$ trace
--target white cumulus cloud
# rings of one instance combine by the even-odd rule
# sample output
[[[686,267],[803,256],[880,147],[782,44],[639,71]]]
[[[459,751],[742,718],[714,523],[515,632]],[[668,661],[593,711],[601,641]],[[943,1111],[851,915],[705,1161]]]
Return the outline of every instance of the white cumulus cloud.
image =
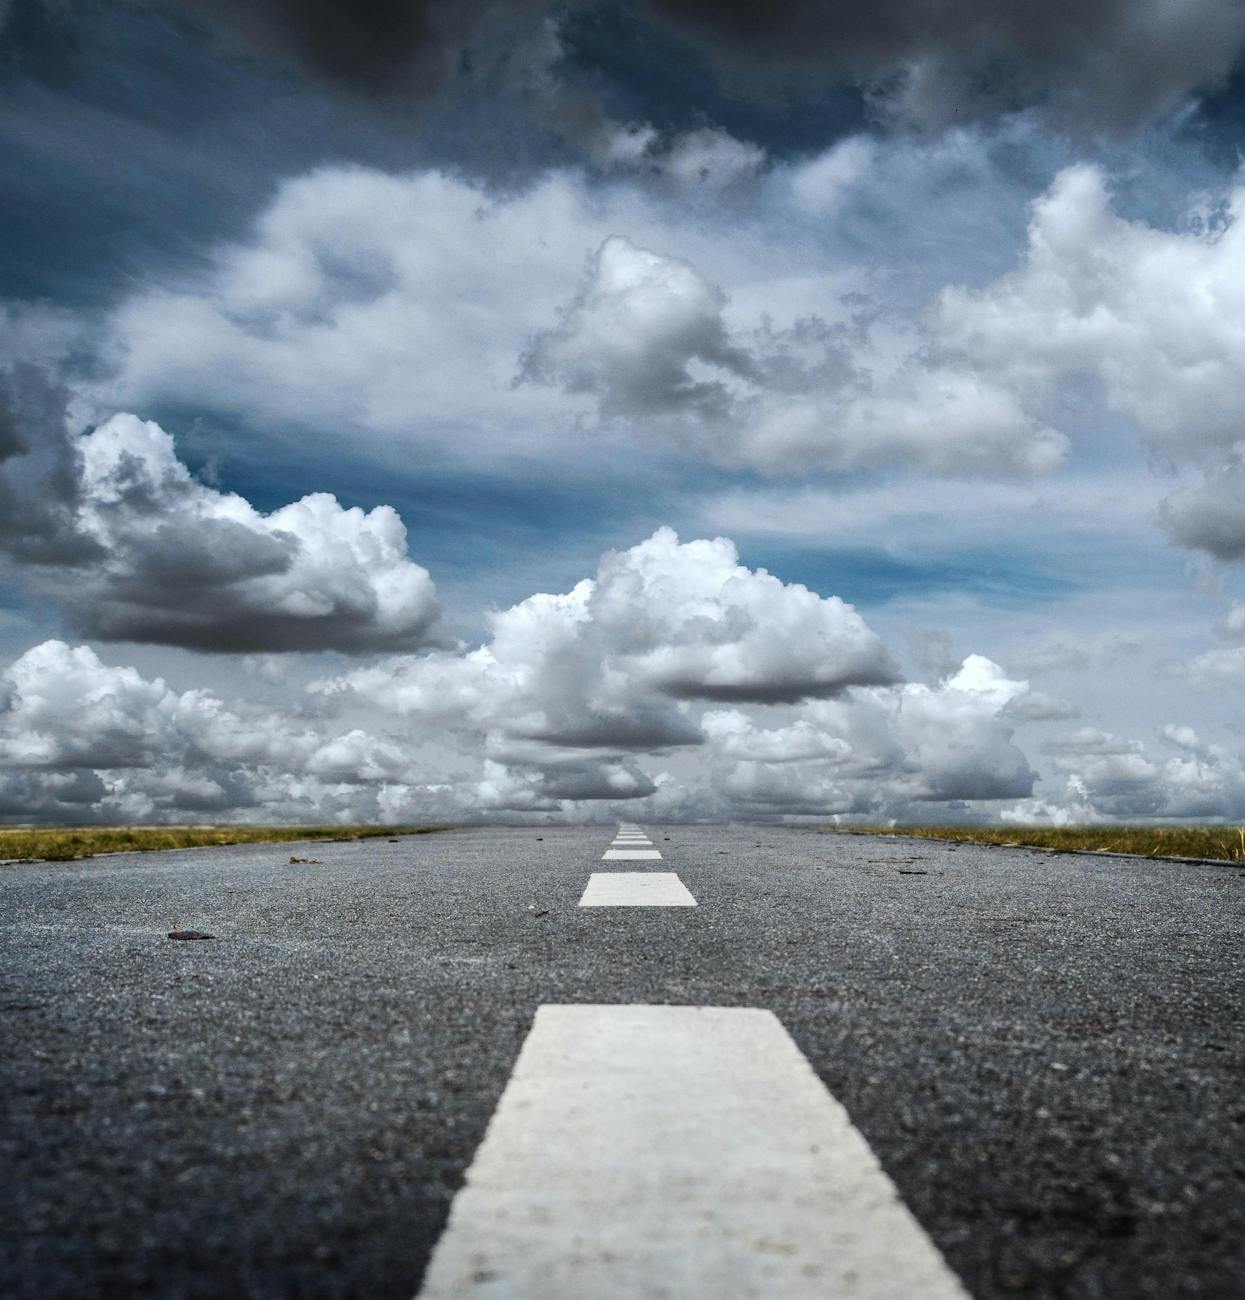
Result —
[[[1035,778],[1023,753],[1014,745],[1005,707],[1026,692],[1026,683],[1009,679],[998,666],[981,656],[969,656],[949,678],[933,687],[916,683],[856,690],[839,699],[806,703],[794,720],[775,727],[736,712],[709,713],[704,721],[715,788],[729,800],[764,814],[797,813],[893,815],[929,802],[993,800],[1029,795]]]
[[[29,529],[0,532],[0,546],[20,556],[38,539],[41,565],[33,576],[64,605],[79,632],[104,639],[152,642],[202,650],[270,652],[328,650],[367,652],[412,648],[426,643],[439,611],[430,574],[408,557],[404,524],[392,507],[343,508],[332,494],[314,493],[265,515],[236,493],[222,492],[198,480],[177,457],[172,438],[155,423],[120,413],[80,436],[72,435],[63,421],[45,420],[0,463],[0,502],[8,474],[30,456],[50,465],[42,481],[23,490],[38,492],[39,518],[24,519]]]
[[[638,816],[982,817],[1002,802],[1015,819],[1230,816],[1245,807],[1241,758],[1182,724],[1163,729],[1166,754],[1090,726],[1044,744],[1052,778],[1040,786],[1015,729],[1072,715],[1072,706],[1042,695],[983,655],[971,654],[935,683],[901,682],[886,646],[850,605],[744,565],[727,539],[683,541],[664,528],[637,546],[604,555],[595,574],[562,593],[538,593],[491,616],[490,636],[477,647],[384,657],[312,684],[303,702],[261,709],[202,689],[179,691],[128,666],[110,666],[90,647],[49,640],[26,651],[0,675],[0,816],[70,821],[183,820],[193,815],[260,820],[404,820],[523,815],[589,818],[631,807]],[[1234,647],[1194,668],[1221,681],[1241,677]]]
[[[875,346],[867,335],[811,317],[781,331],[765,326],[746,334],[727,330],[727,295],[689,263],[612,236],[596,251],[577,294],[561,308],[559,325],[536,335],[523,363],[525,377],[596,397],[602,418],[629,420],[697,446],[715,460],[779,472],[801,468],[833,471],[886,462],[915,463],[946,474],[1039,474],[1059,467],[1069,440],[1027,413],[1014,395],[981,371],[955,364],[929,365],[916,351],[891,355]]]
[[[940,348],[1005,384],[1029,412],[1048,410],[1070,381],[1080,378],[1096,383],[1108,408],[1124,417],[1178,463],[1202,467],[1202,481],[1179,488],[1164,501],[1159,518],[1174,542],[1227,561],[1245,557],[1245,513],[1241,506],[1245,444],[1240,397],[1245,388],[1245,189],[1241,184],[1192,205],[1180,229],[1164,229],[1114,212],[1106,172],[1094,164],[1067,167],[1033,206],[1026,251],[1015,270],[979,289],[949,287],[942,292],[930,329]]]

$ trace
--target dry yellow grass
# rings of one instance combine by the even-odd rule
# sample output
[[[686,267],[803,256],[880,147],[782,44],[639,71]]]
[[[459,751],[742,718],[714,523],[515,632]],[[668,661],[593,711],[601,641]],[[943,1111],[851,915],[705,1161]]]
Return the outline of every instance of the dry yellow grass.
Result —
[[[217,845],[287,842],[301,840],[388,838],[400,835],[422,834],[450,828],[446,826],[282,826],[278,827],[234,826],[205,827],[201,826],[0,828],[0,859],[70,860],[103,853],[164,850]]]
[[[1215,826],[1103,826],[1081,827],[1018,827],[908,825],[904,826],[859,826],[826,828],[840,831],[901,835],[998,845],[1027,845],[1063,851],[1105,851],[1152,857],[1190,857],[1232,862],[1245,862],[1245,827]]]

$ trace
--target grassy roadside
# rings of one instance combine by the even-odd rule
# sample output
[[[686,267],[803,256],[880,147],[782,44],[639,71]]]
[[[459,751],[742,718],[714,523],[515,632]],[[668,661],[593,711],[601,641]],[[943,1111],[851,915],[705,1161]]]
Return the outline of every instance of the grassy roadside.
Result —
[[[201,826],[0,828],[0,859],[65,861],[104,853],[165,850],[207,846],[311,840],[385,838],[429,833],[452,828],[440,825],[411,826]]]
[[[854,826],[825,828],[839,832],[898,835],[1007,846],[1026,845],[1056,850],[1113,852],[1142,856],[1202,858],[1245,863],[1245,827],[1217,826],[1166,826],[1006,827],[923,825],[881,826]]]

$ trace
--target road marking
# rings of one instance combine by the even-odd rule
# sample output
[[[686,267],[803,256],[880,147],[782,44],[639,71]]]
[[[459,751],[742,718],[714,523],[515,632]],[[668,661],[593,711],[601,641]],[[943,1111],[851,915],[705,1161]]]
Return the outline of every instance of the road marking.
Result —
[[[609,848],[602,856],[602,860],[645,860],[660,859],[662,855],[657,849],[619,849]]]
[[[666,1296],[689,1300],[835,1300],[968,1300],[967,1294],[902,1201],[866,1143],[770,1011],[701,1006],[541,1006],[433,1255],[421,1294],[423,1300],[487,1297],[491,1300],[652,1300]]]
[[[591,876],[580,902],[581,907],[651,906],[655,907],[696,906],[696,901],[675,872],[594,872]]]

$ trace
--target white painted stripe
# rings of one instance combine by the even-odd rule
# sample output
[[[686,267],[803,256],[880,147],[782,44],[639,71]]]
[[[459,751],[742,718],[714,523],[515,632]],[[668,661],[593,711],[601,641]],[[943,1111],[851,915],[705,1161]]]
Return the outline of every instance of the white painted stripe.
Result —
[[[592,874],[579,904],[582,907],[622,907],[637,906],[670,907],[697,906],[696,901],[676,873],[660,872],[597,872]]]
[[[651,847],[652,841],[645,837],[633,837],[625,838],[619,837],[612,842],[612,846],[617,847]]]
[[[602,860],[647,860],[660,859],[662,855],[659,850],[638,848],[634,849],[616,849],[610,848],[602,856]]]
[[[773,1015],[758,1009],[582,1005],[541,1007],[432,1258],[421,1295],[426,1300],[486,1297],[490,1300],[745,1300],[968,1300],[967,1294],[901,1200],[866,1143]]]

